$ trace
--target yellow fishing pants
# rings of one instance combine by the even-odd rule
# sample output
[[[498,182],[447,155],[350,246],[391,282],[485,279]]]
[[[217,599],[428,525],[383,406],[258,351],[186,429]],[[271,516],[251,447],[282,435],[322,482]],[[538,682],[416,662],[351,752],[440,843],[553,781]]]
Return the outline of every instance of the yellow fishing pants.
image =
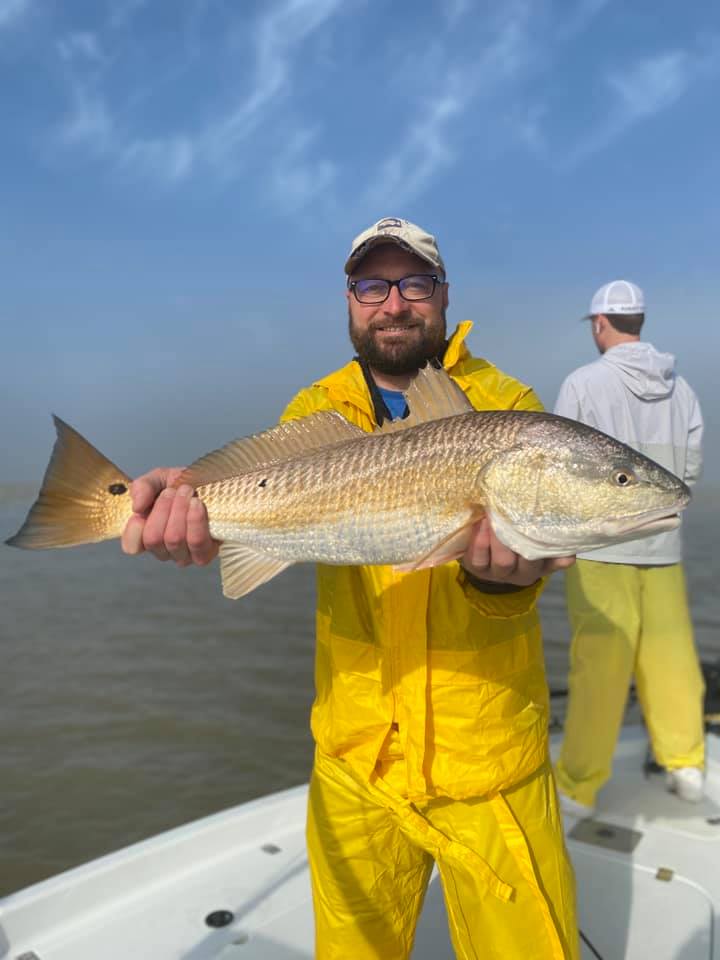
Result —
[[[459,960],[575,960],[579,955],[576,923],[574,876],[566,851],[552,774],[548,762],[517,786],[492,797],[460,801],[437,799],[411,804],[403,794],[404,766],[396,748],[393,756],[380,761],[372,783],[364,783],[349,770],[346,763],[317,752],[310,788],[308,815],[308,845],[315,915],[316,960],[407,960],[411,954],[415,930],[434,860],[440,871],[453,946]]]
[[[687,766],[702,767],[704,762],[703,681],[694,644],[682,565],[640,566],[580,560],[565,573],[568,614],[573,633],[570,660],[569,697],[563,745],[556,769],[558,788],[580,803],[593,806],[597,791],[611,776],[612,758],[622,722],[632,674],[657,762],[670,769]]]

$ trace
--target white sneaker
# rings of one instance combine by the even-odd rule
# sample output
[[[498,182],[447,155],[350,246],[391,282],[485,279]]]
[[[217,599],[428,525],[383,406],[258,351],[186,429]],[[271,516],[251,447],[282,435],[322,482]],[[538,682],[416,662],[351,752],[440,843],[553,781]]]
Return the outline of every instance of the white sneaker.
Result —
[[[580,819],[591,818],[595,812],[595,806],[583,804],[575,800],[558,789],[558,795],[561,809],[564,815]]]
[[[696,767],[684,767],[668,771],[666,775],[666,786],[669,791],[677,794],[680,799],[695,803],[700,802],[704,797],[703,770]]]

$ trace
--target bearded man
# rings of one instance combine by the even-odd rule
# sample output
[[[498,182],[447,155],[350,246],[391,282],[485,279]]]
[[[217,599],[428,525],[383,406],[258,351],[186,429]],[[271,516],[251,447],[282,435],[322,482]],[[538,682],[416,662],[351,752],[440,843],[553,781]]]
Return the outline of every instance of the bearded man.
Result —
[[[439,866],[455,954],[463,960],[484,956],[533,960],[565,960],[578,957],[573,875],[566,851],[548,754],[548,704],[537,602],[546,574],[573,563],[573,558],[528,561],[503,546],[485,519],[478,523],[462,560],[405,574],[386,566],[317,566],[316,693],[311,722],[317,748],[309,795],[307,838],[315,914],[316,958],[329,960],[407,960],[433,865]],[[531,389],[470,354],[464,342],[472,324],[463,322],[447,340],[445,323],[450,291],[435,237],[408,221],[385,217],[354,239],[346,266],[350,338],[358,356],[300,392],[285,409],[283,421],[333,409],[370,433],[383,421],[406,414],[405,390],[427,360],[442,365],[478,410],[540,410],[542,405]],[[176,471],[155,470],[133,483],[134,516],[128,523],[122,542],[126,553],[150,552],[183,565],[209,562],[218,551],[209,534],[205,509],[189,487],[169,488]]]

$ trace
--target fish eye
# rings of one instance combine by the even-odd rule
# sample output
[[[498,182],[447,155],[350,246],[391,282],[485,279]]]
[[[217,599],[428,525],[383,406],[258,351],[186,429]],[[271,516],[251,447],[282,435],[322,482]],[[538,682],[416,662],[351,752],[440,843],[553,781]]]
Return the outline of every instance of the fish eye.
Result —
[[[614,480],[617,485],[622,487],[630,485],[635,479],[631,471],[627,470],[617,470],[614,475]]]

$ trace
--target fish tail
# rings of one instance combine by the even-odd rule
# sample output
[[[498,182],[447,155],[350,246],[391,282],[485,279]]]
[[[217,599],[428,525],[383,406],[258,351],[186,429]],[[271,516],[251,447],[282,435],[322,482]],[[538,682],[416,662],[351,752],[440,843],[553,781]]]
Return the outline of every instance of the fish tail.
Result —
[[[53,416],[57,437],[39,494],[20,530],[5,542],[9,545],[27,549],[61,548],[112,539],[120,536],[132,512],[130,492],[131,479],[60,418]]]

